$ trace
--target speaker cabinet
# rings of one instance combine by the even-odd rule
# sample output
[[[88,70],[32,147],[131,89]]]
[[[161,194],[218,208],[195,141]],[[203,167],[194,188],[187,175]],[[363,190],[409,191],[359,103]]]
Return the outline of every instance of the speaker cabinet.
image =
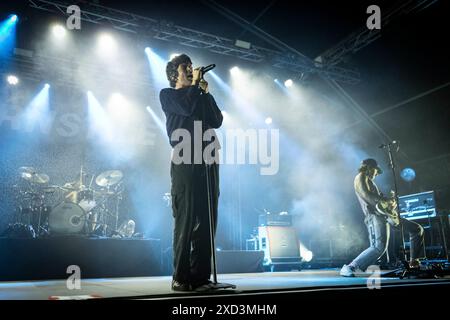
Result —
[[[291,227],[271,226],[258,227],[259,241],[259,248],[264,251],[264,265],[268,266],[277,265],[299,265],[301,262],[300,249],[297,234],[295,229]]]

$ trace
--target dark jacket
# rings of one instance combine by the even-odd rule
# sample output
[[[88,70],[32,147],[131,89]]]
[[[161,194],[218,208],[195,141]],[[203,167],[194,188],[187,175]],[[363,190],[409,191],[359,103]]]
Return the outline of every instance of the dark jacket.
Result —
[[[208,93],[204,93],[199,87],[195,86],[188,86],[190,87],[178,89],[166,88],[161,90],[160,95],[160,100],[162,108],[166,116],[166,124],[167,134],[169,138],[170,144],[174,147],[178,142],[170,140],[173,131],[182,128],[188,130],[193,138],[194,132],[194,121],[202,121],[203,125],[203,131],[213,128],[215,129],[220,127],[223,120],[223,116],[212,95]]]

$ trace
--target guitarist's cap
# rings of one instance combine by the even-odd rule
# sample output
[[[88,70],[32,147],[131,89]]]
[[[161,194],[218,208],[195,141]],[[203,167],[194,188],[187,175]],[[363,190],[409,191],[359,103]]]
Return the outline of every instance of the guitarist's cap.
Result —
[[[379,174],[382,174],[383,172],[383,170],[379,167],[377,162],[376,160],[372,158],[370,158],[363,160],[361,163],[361,167],[373,168],[377,169]]]

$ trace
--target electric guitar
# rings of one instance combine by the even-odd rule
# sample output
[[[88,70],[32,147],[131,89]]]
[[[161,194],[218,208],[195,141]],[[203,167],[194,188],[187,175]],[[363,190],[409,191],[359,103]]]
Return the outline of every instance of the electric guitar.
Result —
[[[387,200],[389,201],[380,201],[376,206],[377,213],[385,217],[388,223],[393,226],[396,227],[400,224],[400,215],[399,217],[397,202],[394,194],[391,191],[391,197]]]

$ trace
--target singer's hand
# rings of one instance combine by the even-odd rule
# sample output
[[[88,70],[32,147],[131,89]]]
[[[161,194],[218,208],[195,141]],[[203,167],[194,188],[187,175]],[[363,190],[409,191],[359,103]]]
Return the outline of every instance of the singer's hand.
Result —
[[[202,68],[199,68],[201,67],[197,68],[193,70],[193,74],[192,85],[198,85],[200,81],[202,78],[202,73],[200,69]]]
[[[209,92],[208,87],[208,82],[203,79],[201,79],[199,83],[200,88],[206,93],[208,93]]]

